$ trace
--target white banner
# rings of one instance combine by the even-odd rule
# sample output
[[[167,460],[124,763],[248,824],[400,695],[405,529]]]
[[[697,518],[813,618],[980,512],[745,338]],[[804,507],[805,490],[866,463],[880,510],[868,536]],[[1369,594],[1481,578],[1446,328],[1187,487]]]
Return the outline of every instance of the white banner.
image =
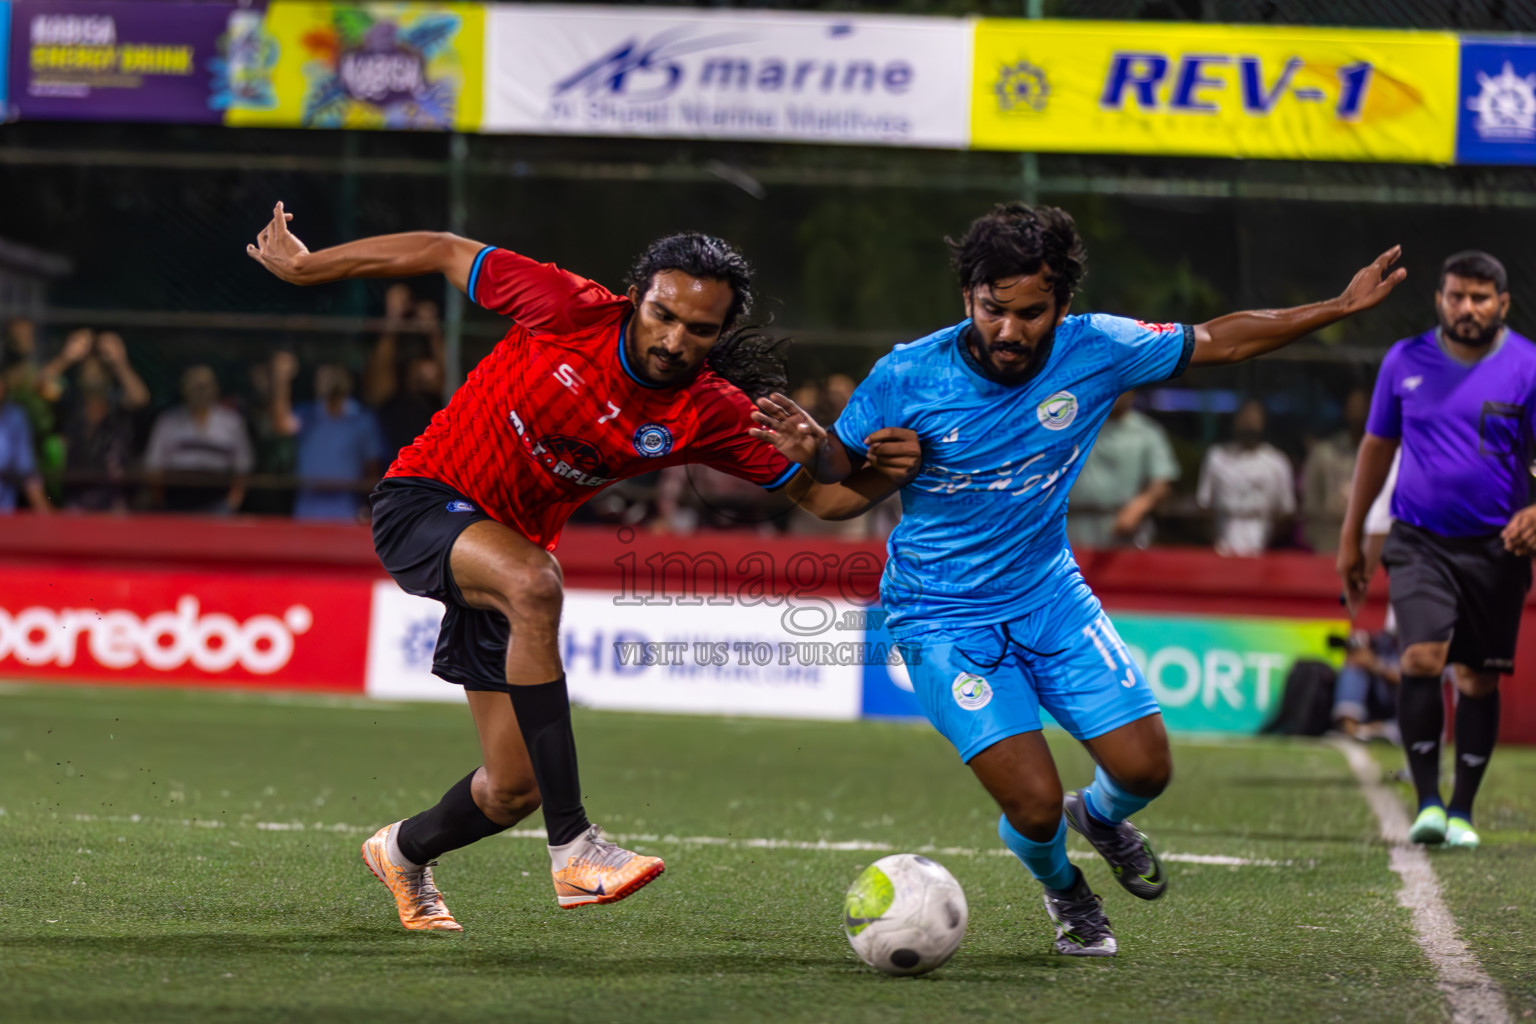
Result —
[[[766,12],[501,5],[491,7],[486,28],[484,132],[725,138],[963,148],[968,144],[973,26],[960,19]]]
[[[844,602],[807,598],[786,618],[786,607],[702,604],[695,606],[620,604],[610,592],[573,590],[565,594],[561,645],[572,701],[591,707],[620,710],[829,719],[858,719],[861,709],[863,662],[870,659],[862,626],[845,628],[855,607]],[[380,581],[374,589],[367,676],[367,694],[384,699],[463,700],[461,688],[430,675],[442,605],[403,593],[392,581]]]

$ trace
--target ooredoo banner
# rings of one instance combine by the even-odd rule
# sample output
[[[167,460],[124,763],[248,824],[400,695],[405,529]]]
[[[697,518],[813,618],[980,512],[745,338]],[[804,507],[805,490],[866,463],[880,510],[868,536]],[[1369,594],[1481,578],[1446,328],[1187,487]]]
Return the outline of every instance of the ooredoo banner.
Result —
[[[237,9],[232,4],[144,2],[140,0],[14,0],[10,46],[10,108],[22,119],[145,121],[182,123],[219,123],[223,116],[211,100],[218,89],[219,63],[231,13]]]
[[[1453,33],[1066,21],[982,20],[976,24],[971,144],[984,149],[1155,154],[1288,159],[1387,161],[1448,164],[1456,153],[1458,38]]]
[[[487,29],[487,66],[483,132],[700,137],[963,148],[967,144],[971,23],[959,19],[847,16],[828,14],[503,5],[492,8]]]
[[[0,568],[0,677],[68,681],[156,683],[362,692],[372,585],[369,581],[83,570]]]

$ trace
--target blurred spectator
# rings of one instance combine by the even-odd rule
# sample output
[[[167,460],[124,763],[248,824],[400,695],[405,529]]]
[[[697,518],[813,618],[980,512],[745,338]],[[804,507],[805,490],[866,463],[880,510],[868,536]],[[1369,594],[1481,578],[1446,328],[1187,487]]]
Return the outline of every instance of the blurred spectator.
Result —
[[[5,375],[0,374],[0,515],[14,512],[17,506],[19,493],[24,492],[33,510],[39,513],[48,513],[50,509],[38,471],[31,427],[25,412],[19,405],[8,399],[9,389]]]
[[[656,493],[657,518],[651,525],[658,532],[689,534],[701,528],[726,529],[752,528],[763,534],[777,533],[777,529],[772,520],[789,509],[787,500],[753,483],[701,464],[669,466],[660,472]]]
[[[445,361],[443,340],[436,303],[415,300],[407,286],[396,284],[386,292],[386,327],[370,356],[364,376],[363,397],[377,412],[384,435],[388,459],[413,442],[425,429],[434,414],[444,406]]]
[[[298,360],[289,352],[276,353],[272,362],[273,428],[278,435],[296,437],[296,473],[301,483],[294,502],[295,519],[357,522],[365,508],[365,488],[379,477],[385,455],[384,441],[377,421],[371,412],[352,397],[352,376],[344,366],[328,362],[316,368],[315,400],[295,408],[292,403],[292,383],[298,372]]]
[[[1264,441],[1265,411],[1261,403],[1251,398],[1239,408],[1234,420],[1234,441],[1209,448],[1202,464],[1197,493],[1198,505],[1215,513],[1215,549],[1218,554],[1233,556],[1257,556],[1265,550],[1278,525],[1296,512],[1291,463],[1281,451]]]
[[[8,399],[23,411],[31,428],[35,445],[54,430],[53,402],[59,397],[58,374],[53,370],[57,359],[46,367],[40,366],[35,325],[26,318],[14,318],[7,322],[3,350],[0,354],[0,373],[6,378]],[[89,331],[77,331],[70,335],[65,347],[66,353],[72,344],[81,345],[80,335],[84,335],[83,345],[89,350],[90,340]]]
[[[1170,493],[1172,484],[1181,474],[1165,432],[1158,423],[1134,409],[1135,392],[1126,392],[1117,399],[1071,493],[1067,524],[1069,540],[1073,547],[1149,546],[1153,537],[1152,511]]]
[[[1302,494],[1303,534],[1307,543],[1315,552],[1336,552],[1351,487],[1357,450],[1364,432],[1370,397],[1365,390],[1357,388],[1350,391],[1343,405],[1344,430],[1313,444],[1303,465]]]
[[[265,477],[291,477],[294,473],[294,437],[278,434],[274,427],[272,401],[272,369],[270,361],[264,359],[249,364],[247,368],[246,387],[239,406],[253,443],[255,473]],[[251,488],[243,507],[247,511],[257,514],[287,516],[292,515],[293,491],[288,487],[257,486]]]
[[[1333,718],[1340,731],[1358,740],[1387,739],[1395,743],[1400,741],[1396,726],[1397,688],[1400,683],[1399,647],[1395,626],[1390,614],[1386,628],[1373,634],[1362,630],[1353,631],[1345,642],[1346,658],[1335,684]]]
[[[131,366],[122,337],[109,331],[94,336],[92,347],[84,356],[74,349],[73,378],[60,401],[59,416],[65,447],[63,503],[70,508],[100,511],[127,509],[127,487],[122,483],[131,463],[136,432],[133,414],[149,405],[150,397],[147,387]]]
[[[229,513],[239,509],[245,494],[245,476],[252,468],[252,452],[245,426],[238,414],[219,404],[219,383],[211,366],[195,365],[183,372],[180,389],[184,404],[162,412],[153,425],[145,457],[145,467],[155,481],[156,504],[170,511]]]
[[[857,386],[857,382],[848,374],[836,373],[828,377],[822,389],[825,396],[825,406],[830,415],[828,425],[845,409]]]

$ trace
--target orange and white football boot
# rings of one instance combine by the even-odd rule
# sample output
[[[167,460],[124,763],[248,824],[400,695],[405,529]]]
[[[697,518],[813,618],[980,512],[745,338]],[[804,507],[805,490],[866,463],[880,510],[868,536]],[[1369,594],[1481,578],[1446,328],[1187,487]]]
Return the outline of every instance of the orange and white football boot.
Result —
[[[578,838],[560,847],[551,847],[553,881],[559,905],[563,908],[617,902],[636,892],[662,874],[665,866],[661,858],[633,853],[603,838],[599,826],[593,825]]]
[[[388,855],[391,831],[398,828],[401,823],[397,822],[380,830],[362,844],[361,853],[365,864],[393,895],[402,927],[412,930],[460,932],[464,929],[447,910],[440,892],[434,884],[431,863],[413,871],[397,866]]]

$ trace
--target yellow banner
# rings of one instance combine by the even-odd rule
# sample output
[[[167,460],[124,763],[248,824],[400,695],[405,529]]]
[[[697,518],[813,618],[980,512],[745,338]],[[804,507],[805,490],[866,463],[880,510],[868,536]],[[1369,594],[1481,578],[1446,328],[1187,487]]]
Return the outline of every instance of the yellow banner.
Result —
[[[984,149],[1443,163],[1453,162],[1457,116],[1459,45],[1453,33],[1368,31],[1055,21],[981,20],[977,27],[972,110],[972,145]]]
[[[289,126],[360,129],[476,130],[480,127],[483,90],[484,6],[471,3],[336,3],[275,0],[262,18],[231,25],[230,62],[235,85],[227,105],[226,124],[233,126]]]

